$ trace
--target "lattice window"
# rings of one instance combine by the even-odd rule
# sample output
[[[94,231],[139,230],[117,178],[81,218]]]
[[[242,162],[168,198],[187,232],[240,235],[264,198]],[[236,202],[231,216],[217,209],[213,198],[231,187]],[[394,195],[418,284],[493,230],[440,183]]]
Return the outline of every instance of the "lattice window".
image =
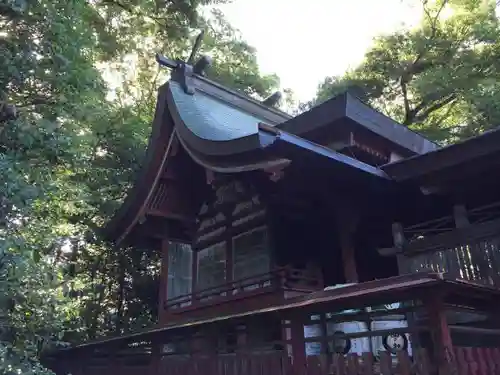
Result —
[[[198,271],[196,288],[198,291],[222,285],[226,282],[226,242],[220,242],[197,252],[197,269]],[[211,294],[209,290],[206,295]]]
[[[192,290],[192,250],[189,244],[170,243],[168,251],[168,271],[167,294],[167,299],[172,299],[181,296],[190,294]]]
[[[241,234],[233,238],[233,280],[248,278],[270,272],[270,254],[268,241],[267,230],[264,226]]]

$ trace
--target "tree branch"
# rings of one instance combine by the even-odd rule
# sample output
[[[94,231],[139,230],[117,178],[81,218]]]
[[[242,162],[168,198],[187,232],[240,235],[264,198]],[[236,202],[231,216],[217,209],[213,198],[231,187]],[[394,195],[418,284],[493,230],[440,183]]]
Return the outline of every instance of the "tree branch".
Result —
[[[452,101],[447,109],[439,118],[434,121],[433,122],[433,127],[439,128],[438,127],[442,124],[440,123],[450,115],[451,111],[456,105],[459,102],[455,101]],[[448,128],[448,130],[455,128],[455,127],[450,127],[452,128]],[[461,127],[461,125],[457,126],[456,125],[456,128]]]
[[[415,109],[411,110],[408,98],[407,85],[413,78],[416,74],[421,73],[431,66],[432,64],[421,61],[429,51],[429,44],[436,35],[437,31],[437,24],[441,13],[448,2],[448,0],[443,1],[436,14],[432,16],[427,8],[428,0],[423,0],[423,9],[424,13],[429,20],[431,28],[431,35],[427,38],[426,48],[421,49],[413,61],[402,74],[400,80],[401,91],[403,95],[405,112],[405,118],[404,123],[408,125],[412,123],[415,116],[418,111]]]
[[[435,36],[437,28],[437,24],[439,20],[439,18],[446,5],[447,5],[449,0],[443,0],[439,8],[434,16],[432,16],[427,7],[426,7],[428,3],[428,0],[423,0],[423,11],[425,15],[429,20],[431,27],[431,38]]]
[[[409,118],[411,110],[410,111],[410,106],[408,97],[407,88],[407,82],[404,78],[404,76],[401,76],[400,81],[401,90],[403,95],[404,106],[405,110],[405,118],[404,122],[407,123],[409,122]]]
[[[139,17],[143,17],[148,18],[157,24],[161,27],[165,29],[167,28],[167,23],[165,22],[159,22],[162,21],[166,21],[166,20],[159,17],[156,17],[150,16],[134,9],[128,5],[123,3],[118,0],[103,0],[101,4],[108,5],[113,5],[117,6],[121,8],[130,14]]]
[[[457,97],[455,93],[453,93],[443,98],[440,101],[436,101],[424,111],[422,113],[418,114],[416,113],[414,117],[414,121],[417,122],[421,122],[425,120],[431,113],[445,106],[446,105],[451,103],[457,99]]]

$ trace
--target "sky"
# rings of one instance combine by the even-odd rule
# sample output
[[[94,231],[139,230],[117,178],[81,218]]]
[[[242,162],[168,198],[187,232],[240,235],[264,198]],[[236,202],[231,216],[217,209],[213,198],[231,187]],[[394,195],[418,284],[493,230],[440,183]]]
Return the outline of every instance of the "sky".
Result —
[[[257,49],[257,58],[262,73],[276,73],[280,78],[281,88],[292,88],[298,100],[305,101],[313,99],[318,84],[327,76],[342,75],[349,67],[354,67],[362,61],[365,52],[370,46],[374,37],[383,33],[388,33],[404,26],[414,26],[421,17],[421,9],[410,0],[232,0],[234,2],[218,6],[232,25],[240,30],[244,39]]]

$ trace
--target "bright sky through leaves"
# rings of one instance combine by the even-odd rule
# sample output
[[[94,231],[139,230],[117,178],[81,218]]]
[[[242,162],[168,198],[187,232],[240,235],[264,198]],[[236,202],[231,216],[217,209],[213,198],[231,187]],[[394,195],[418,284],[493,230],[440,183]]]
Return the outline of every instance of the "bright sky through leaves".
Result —
[[[277,73],[281,80],[282,88],[292,88],[299,99],[305,101],[314,97],[318,83],[327,76],[343,74],[349,67],[354,66],[362,60],[365,51],[371,46],[373,37],[383,33],[388,33],[402,27],[414,26],[421,17],[421,8],[410,1],[394,0],[235,0],[231,3],[220,7],[232,25],[241,31],[244,39],[256,48],[260,68],[265,73]]]

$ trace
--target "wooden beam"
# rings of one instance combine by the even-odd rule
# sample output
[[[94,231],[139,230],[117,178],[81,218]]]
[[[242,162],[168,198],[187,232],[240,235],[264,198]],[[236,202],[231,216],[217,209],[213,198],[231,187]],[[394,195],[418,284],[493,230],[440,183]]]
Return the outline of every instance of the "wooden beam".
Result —
[[[167,238],[180,242],[191,242],[190,238],[194,230],[194,225],[175,219],[172,219],[159,216],[154,216],[148,215],[144,223],[136,225],[132,234],[130,235],[139,236],[144,238],[161,239]]]
[[[157,209],[148,209],[145,213],[146,215],[164,218],[166,219],[177,220],[187,224],[193,225],[195,224],[195,220],[194,218],[184,214],[180,214],[169,212],[162,211]]]
[[[421,190],[425,194],[442,194],[456,192],[466,192],[477,189],[479,187],[487,188],[488,184],[495,183],[494,173],[489,173],[489,171],[496,171],[499,163],[497,153],[486,161],[473,161],[455,166],[449,169],[434,171],[428,175],[416,178]]]
[[[470,225],[420,239],[415,240],[410,243],[405,244],[402,248],[397,247],[382,249],[378,249],[379,254],[387,256],[390,255],[395,255],[402,252],[411,255],[428,252],[447,250],[466,243],[471,243],[500,234],[500,219],[498,219],[478,224]]]

